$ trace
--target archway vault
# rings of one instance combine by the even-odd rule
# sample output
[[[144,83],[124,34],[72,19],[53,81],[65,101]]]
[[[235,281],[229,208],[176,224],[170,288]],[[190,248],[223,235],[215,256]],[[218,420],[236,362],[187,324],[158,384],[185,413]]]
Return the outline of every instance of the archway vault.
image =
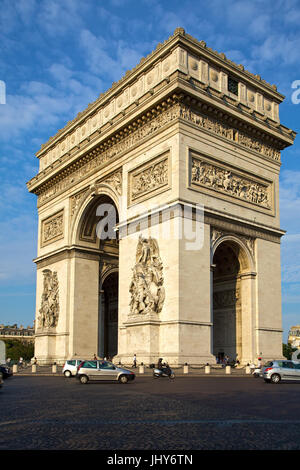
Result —
[[[97,207],[101,204],[112,204],[116,210],[116,221],[118,220],[120,209],[120,196],[117,192],[113,190],[111,186],[102,182],[102,184],[92,185],[88,188],[80,192],[74,209],[71,212],[70,235],[70,241],[71,245],[80,245],[82,241],[85,241],[93,243],[97,242],[95,235],[96,226],[99,220],[93,219],[92,216],[96,214]],[[84,236],[84,230],[88,230],[88,231]],[[84,240],[85,235],[87,235],[87,239]]]
[[[256,293],[255,284],[256,280],[255,265],[254,240],[248,237],[243,238],[232,234],[219,234],[216,238],[212,237],[211,252],[212,281],[211,285],[212,317],[213,328],[212,339],[212,351],[214,355],[220,358],[227,356],[232,360],[238,360],[243,363],[249,362],[252,358],[255,345],[255,297]]]
[[[87,252],[93,252],[93,257],[91,261],[87,256],[85,263],[86,268],[89,263],[98,263],[98,268],[97,281],[93,285],[93,290],[88,286],[85,295],[87,297],[86,304],[89,302],[88,297],[98,298],[98,306],[97,311],[93,315],[94,330],[97,336],[97,344],[95,351],[98,357],[112,356],[117,354],[118,342],[118,287],[119,265],[119,247],[118,232],[114,229],[119,220],[118,205],[111,196],[111,190],[100,192],[99,186],[97,192],[90,191],[79,206],[72,232],[73,244]],[[76,278],[76,282],[84,282],[84,278],[80,277],[81,281]]]
[[[247,237],[243,237],[233,234],[221,234],[215,239],[212,238],[211,249],[211,265],[213,265],[213,260],[215,253],[217,249],[222,243],[227,242],[231,247],[238,259],[240,264],[241,273],[256,273],[256,267],[254,250],[255,242],[253,238]]]

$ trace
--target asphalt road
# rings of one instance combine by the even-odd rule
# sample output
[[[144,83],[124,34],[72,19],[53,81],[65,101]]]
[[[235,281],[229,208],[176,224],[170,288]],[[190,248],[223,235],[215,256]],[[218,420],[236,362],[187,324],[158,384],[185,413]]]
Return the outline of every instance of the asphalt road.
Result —
[[[66,379],[62,377],[19,377],[15,376],[5,381],[0,393],[1,414],[0,423],[0,450],[84,450],[139,449],[162,450],[247,450],[300,450],[300,383],[281,383],[277,385],[267,384],[261,379],[233,377],[178,377],[173,381],[166,379],[155,380],[150,377],[137,377],[135,382],[124,385],[116,383],[90,383],[82,386],[76,379]]]

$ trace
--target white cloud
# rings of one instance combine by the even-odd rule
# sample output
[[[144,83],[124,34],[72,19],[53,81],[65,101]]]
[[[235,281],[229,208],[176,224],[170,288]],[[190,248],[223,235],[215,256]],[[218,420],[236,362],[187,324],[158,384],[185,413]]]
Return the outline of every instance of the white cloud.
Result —
[[[97,77],[93,77],[81,72],[77,75],[83,79],[78,79],[75,73],[60,65],[54,64],[50,70],[53,76],[57,79],[56,86],[52,86],[47,83],[32,81],[22,83],[18,94],[13,95],[8,94],[6,98],[6,104],[0,106],[0,137],[5,141],[9,141],[26,131],[32,132],[34,129],[37,137],[42,134],[46,137],[50,137],[49,130],[51,128],[55,130],[68,121],[74,118],[78,112],[86,108],[89,102],[94,101],[101,91],[102,83]],[[67,79],[63,81],[63,73],[67,74]]]
[[[54,37],[57,36],[64,36],[75,32],[83,27],[84,21],[84,14],[92,6],[89,0],[85,0],[85,2],[79,2],[76,0],[64,0],[63,2],[59,0],[43,0],[39,5],[37,17],[37,21],[45,32],[50,36]]]
[[[117,81],[121,79],[127,69],[129,70],[137,65],[141,58],[141,54],[140,49],[136,49],[126,45],[126,44],[123,40],[113,41],[108,41],[100,36],[96,36],[90,31],[85,29],[80,32],[80,43],[85,59],[86,64],[91,72],[104,80],[111,81]]]
[[[254,45],[252,48],[252,58],[254,58],[258,61],[263,62],[267,61],[275,64],[279,62],[281,66],[290,66],[299,63],[300,57],[300,37],[296,37],[292,36],[291,38],[286,34],[282,33],[279,33],[268,36],[261,45]]]

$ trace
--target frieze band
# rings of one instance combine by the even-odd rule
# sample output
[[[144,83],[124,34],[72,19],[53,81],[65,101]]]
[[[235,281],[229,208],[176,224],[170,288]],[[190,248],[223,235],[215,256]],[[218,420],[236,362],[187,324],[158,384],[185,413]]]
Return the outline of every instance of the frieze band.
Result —
[[[201,186],[224,193],[228,195],[250,203],[255,204],[267,209],[271,209],[271,186],[268,182],[264,184],[256,180],[233,171],[228,167],[219,166],[200,157],[191,156],[191,178],[190,182],[192,187],[197,186]]]
[[[202,115],[194,110],[189,106],[182,102],[180,96],[175,95],[156,107],[152,112],[148,112],[135,123],[137,125],[130,125],[126,131],[119,131],[119,133],[112,137],[82,158],[77,164],[69,167],[65,176],[61,175],[59,181],[55,182],[51,185],[51,179],[47,184],[46,189],[36,190],[39,195],[38,204],[40,206],[79,181],[105,166],[109,162],[122,153],[132,148],[146,138],[150,136],[163,127],[179,118],[192,123],[205,130],[221,136],[242,146],[255,151],[267,158],[277,162],[280,162],[280,151],[272,147],[267,146],[258,140],[248,136],[239,130],[235,129],[212,118]]]

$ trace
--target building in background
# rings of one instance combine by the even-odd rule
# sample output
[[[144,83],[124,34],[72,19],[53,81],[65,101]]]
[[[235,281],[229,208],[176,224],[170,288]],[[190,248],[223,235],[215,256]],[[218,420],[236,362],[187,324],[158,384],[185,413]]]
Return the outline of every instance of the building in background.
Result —
[[[290,344],[293,348],[297,348],[300,349],[300,325],[296,325],[298,326],[292,326],[289,332],[288,340],[288,344]]]
[[[19,328],[16,324],[9,326],[11,325],[6,325],[1,324],[0,327],[0,338],[1,340],[10,339],[35,342],[34,341],[35,337],[35,333],[34,326],[29,326],[25,327],[24,328],[22,324]]]

